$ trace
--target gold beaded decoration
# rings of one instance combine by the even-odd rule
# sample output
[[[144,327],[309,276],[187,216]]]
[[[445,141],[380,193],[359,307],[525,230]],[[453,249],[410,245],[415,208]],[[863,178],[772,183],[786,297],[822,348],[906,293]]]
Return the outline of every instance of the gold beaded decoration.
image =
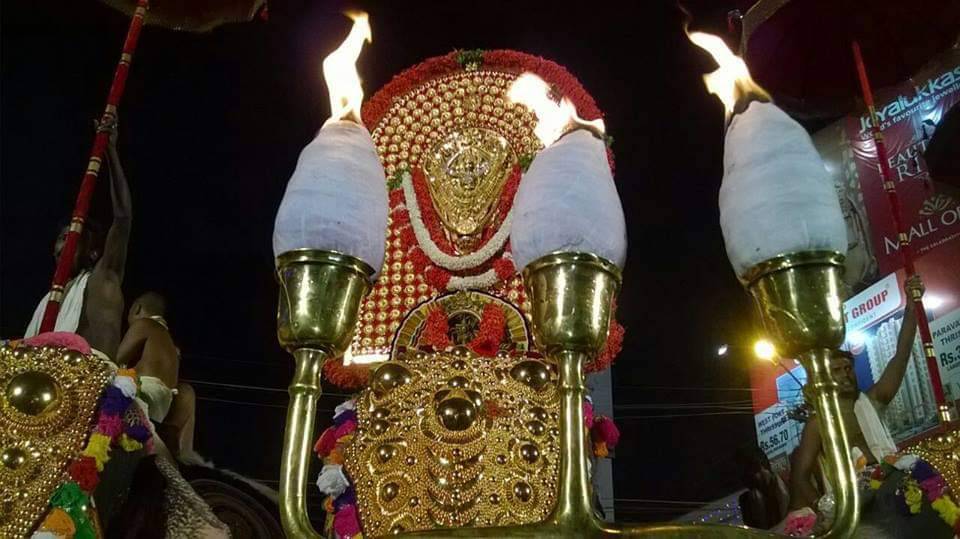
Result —
[[[949,430],[925,439],[906,449],[907,452],[912,453],[931,464],[944,478],[947,484],[953,492],[960,492],[960,433],[955,425]]]
[[[519,360],[501,352],[496,358],[478,357],[463,346],[448,352],[429,353],[413,350],[380,366],[373,374],[370,386],[357,399],[358,427],[346,450],[346,468],[356,487],[361,520],[365,534],[375,536],[398,532],[450,527],[485,527],[538,522],[544,520],[555,503],[559,473],[559,393],[555,366],[539,360]]]
[[[439,141],[477,129],[489,131],[506,140],[516,155],[531,155],[541,147],[532,129],[536,126],[535,116],[524,106],[510,102],[505,95],[518,74],[489,71],[474,71],[450,74],[428,82],[396,100],[391,108],[374,128],[371,134],[388,177],[400,170],[411,170],[419,164],[421,158],[437,147]]]
[[[491,204],[499,197],[505,179],[519,156],[532,155],[542,147],[533,130],[537,119],[525,106],[509,102],[505,93],[518,74],[477,69],[449,74],[427,82],[394,100],[393,104],[370,133],[389,180],[399,171],[423,167],[432,196],[443,199],[442,207],[437,207],[443,225],[454,238],[464,238],[461,247],[472,245],[470,236],[460,236],[480,225],[489,225]],[[384,266],[371,294],[386,301],[363,304],[358,330],[351,347],[353,356],[378,355],[386,356],[390,351],[393,330],[383,325],[386,319],[404,319],[411,310],[445,292],[435,290],[424,281],[423,275],[415,273],[392,222],[385,239],[386,256]],[[479,203],[459,204],[462,193],[456,188],[457,162],[448,155],[455,149],[457,154],[483,158],[495,179],[482,184],[492,189]],[[488,291],[506,299],[507,288]],[[521,307],[522,291],[518,300],[510,302]],[[382,327],[391,333],[376,333]],[[511,291],[523,286],[510,286]]]
[[[91,427],[98,400],[110,377],[108,367],[97,358],[63,348],[19,346],[15,348],[5,345],[0,348],[0,469],[0,537],[20,537],[28,533],[47,509],[49,497],[66,478],[66,466],[82,448]]]

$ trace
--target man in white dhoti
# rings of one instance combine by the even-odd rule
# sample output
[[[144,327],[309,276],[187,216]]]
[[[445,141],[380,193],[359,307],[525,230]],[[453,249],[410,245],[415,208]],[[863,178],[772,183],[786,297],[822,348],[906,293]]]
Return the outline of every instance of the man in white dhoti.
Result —
[[[891,402],[896,395],[904,378],[912,351],[917,329],[916,315],[912,301],[908,300],[897,344],[895,355],[887,365],[879,380],[866,392],[859,392],[851,356],[840,356],[833,362],[832,372],[835,382],[839,385],[841,412],[851,446],[859,449],[868,464],[882,462],[883,458],[897,452],[897,446],[880,419],[878,411]],[[792,458],[791,481],[791,510],[813,506],[819,495],[813,480],[821,450],[821,441],[818,422],[811,420],[805,424],[800,443]],[[904,283],[906,297],[910,298],[912,289],[923,289],[919,278],[911,278]]]
[[[908,462],[915,462],[917,458],[898,454],[897,446],[880,417],[884,407],[891,402],[900,388],[909,362],[917,330],[914,303],[908,300],[895,354],[878,381],[867,392],[859,392],[851,356],[845,353],[837,356],[832,365],[833,379],[839,385],[841,413],[855,460],[862,454],[866,466],[861,473],[862,478],[870,475],[879,464],[888,465],[895,461],[892,472],[876,487],[861,490],[861,532],[872,537],[926,537],[930,539],[953,536],[953,532],[927,503],[919,513],[904,517],[900,507],[903,497],[896,494],[903,476],[911,473]],[[827,525],[832,516],[833,506],[828,482],[823,482],[828,492],[823,498],[813,482],[822,450],[818,421],[811,420],[806,423],[799,446],[792,457],[790,506],[795,516],[815,509],[824,522],[816,531]],[[912,298],[912,290],[924,291],[919,278],[911,278],[904,283],[907,298]],[[788,515],[786,527],[791,528],[791,516]]]
[[[170,409],[178,381],[179,367],[179,351],[175,345],[165,319],[166,303],[163,297],[155,292],[147,292],[136,299],[129,310],[128,317],[129,328],[120,344],[117,358],[119,364],[136,370],[141,382],[141,390],[144,399],[149,406],[150,419],[158,424],[163,421]]]
[[[81,236],[71,271],[72,279],[64,289],[65,294],[54,331],[75,332],[85,338],[92,348],[110,358],[115,358],[122,334],[122,314],[124,303],[121,286],[123,280],[132,216],[132,203],[127,181],[120,163],[116,142],[116,121],[99,128],[110,130],[107,158],[113,211],[113,219],[105,240],[101,242],[92,223],[87,223]],[[34,336],[38,333],[49,294],[39,304],[25,333],[25,337]],[[55,257],[59,258],[68,229],[64,229],[55,246]]]

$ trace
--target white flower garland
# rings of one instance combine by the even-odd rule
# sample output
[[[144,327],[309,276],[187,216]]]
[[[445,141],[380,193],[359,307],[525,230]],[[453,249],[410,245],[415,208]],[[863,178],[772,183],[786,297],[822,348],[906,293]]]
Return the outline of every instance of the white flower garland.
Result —
[[[423,222],[412,180],[412,175],[409,171],[405,171],[402,176],[402,187],[412,229],[422,249],[429,259],[437,266],[454,271],[462,271],[477,267],[486,262],[503,248],[509,236],[513,212],[512,208],[508,213],[497,231],[484,246],[470,254],[462,256],[455,256],[445,253],[435,244]],[[469,277],[452,277],[447,288],[453,290],[460,290],[472,287],[487,286],[482,283],[496,284],[496,273],[491,270],[482,274]],[[456,288],[452,285],[455,281],[467,283],[468,281],[472,284],[458,284]]]
[[[462,290],[492,287],[498,283],[500,279],[493,267],[484,273],[472,276],[461,277],[457,276],[452,276],[447,285],[447,290]],[[512,253],[504,252],[504,259],[512,260]]]
[[[497,283],[499,279],[494,269],[490,269],[483,273],[472,276],[461,277],[459,276],[452,276],[448,282],[447,289],[452,291],[457,290],[462,290],[493,287]]]

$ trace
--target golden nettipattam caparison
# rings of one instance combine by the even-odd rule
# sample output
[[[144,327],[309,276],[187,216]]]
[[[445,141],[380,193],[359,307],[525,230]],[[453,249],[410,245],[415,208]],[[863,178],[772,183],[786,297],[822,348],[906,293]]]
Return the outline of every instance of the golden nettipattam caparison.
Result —
[[[20,537],[28,533],[46,509],[51,495],[60,484],[67,479],[66,466],[81,450],[87,438],[100,396],[110,377],[110,372],[103,362],[90,360],[81,353],[58,347],[2,346],[0,350],[0,386],[3,390],[0,400],[0,537]]]

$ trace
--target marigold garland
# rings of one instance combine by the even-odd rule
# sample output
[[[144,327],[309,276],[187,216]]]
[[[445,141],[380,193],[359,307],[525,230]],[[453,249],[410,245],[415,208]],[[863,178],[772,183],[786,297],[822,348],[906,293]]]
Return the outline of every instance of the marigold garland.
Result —
[[[68,537],[74,536],[76,532],[76,526],[68,513],[59,507],[53,507],[41,524],[40,529],[47,531],[59,536]]]
[[[356,510],[356,494],[351,481],[343,468],[343,448],[351,442],[356,425],[355,401],[351,399],[336,408],[333,425],[325,430],[315,444],[315,449],[323,460],[324,466],[317,483],[323,493],[328,495],[322,504],[327,515],[326,528],[334,531],[338,538],[360,537],[361,530]]]
[[[78,485],[85,492],[92,493],[95,489],[99,482],[97,461],[93,457],[83,456],[71,463],[68,467],[68,474]]]
[[[927,462],[910,453],[884,456],[883,462],[861,475],[861,479],[868,479],[868,488],[875,491],[881,489],[885,481],[889,480],[893,471],[900,470],[905,474],[895,493],[896,499],[901,512],[906,516],[920,514],[925,499],[946,524],[956,531],[960,524],[960,508],[955,503],[949,493],[949,489],[942,475]],[[796,536],[810,535],[813,525],[797,528],[797,519],[801,518],[807,521],[812,513],[809,508],[805,508],[808,512],[801,515],[799,510],[789,514],[787,520],[787,533]],[[814,514],[812,523],[817,522]]]
[[[133,399],[139,386],[139,380],[134,369],[120,369],[101,395],[94,430],[89,437],[86,445],[78,457],[67,465],[67,474],[70,480],[60,485],[50,499],[51,510],[38,529],[37,534],[50,533],[76,539],[95,539],[94,527],[85,513],[89,500],[88,496],[95,490],[100,480],[99,474],[110,457],[111,450],[118,446],[127,452],[139,450],[146,444],[149,452],[152,439],[148,428],[138,423],[125,423],[123,419],[129,408],[138,406]],[[142,413],[136,415],[140,422],[147,421]],[[64,518],[71,520],[69,527]],[[71,525],[74,531],[69,531]]]

